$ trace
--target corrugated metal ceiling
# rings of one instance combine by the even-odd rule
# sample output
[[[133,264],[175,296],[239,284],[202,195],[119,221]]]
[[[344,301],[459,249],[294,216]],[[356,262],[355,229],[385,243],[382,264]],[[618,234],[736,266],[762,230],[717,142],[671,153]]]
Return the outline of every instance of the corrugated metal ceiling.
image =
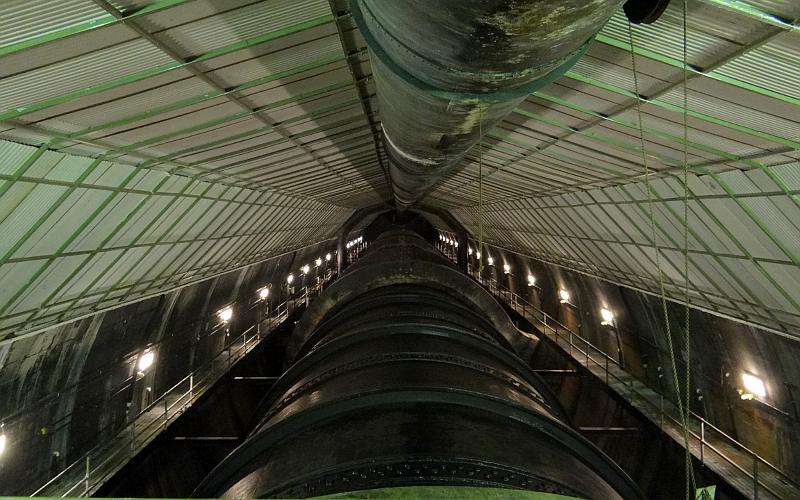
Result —
[[[0,335],[21,333],[151,295],[331,237],[357,206],[375,204],[389,197],[372,98],[366,52],[341,44],[352,24],[336,17],[325,0],[166,0],[151,2],[70,0],[13,2],[0,8],[0,138],[0,319]]]
[[[15,0],[0,7],[0,202],[0,334],[25,331],[160,291],[285,250],[328,238],[354,209],[390,200],[375,92],[365,45],[350,16],[347,0],[68,0]],[[639,94],[647,99],[641,106],[645,158],[654,175],[651,186],[657,242],[652,239],[627,22],[620,12],[604,30],[583,59],[562,78],[533,95],[471,151],[460,170],[442,182],[424,204],[449,209],[473,230],[483,211],[487,238],[493,243],[636,288],[658,292],[654,247],[660,248],[668,295],[679,300],[683,292],[683,226],[689,224],[690,298],[697,306],[795,336],[800,326],[800,153],[800,7],[795,0],[690,0],[688,22],[687,156],[690,168],[688,222],[683,219],[683,92],[682,2],[675,2],[656,25],[633,27]],[[483,164],[483,209],[478,210],[478,164]]]
[[[482,148],[472,150],[462,171],[444,182],[432,196],[476,233],[481,212],[488,241],[571,269],[658,294],[657,247],[668,298],[684,299],[684,226],[688,226],[689,294],[691,303],[700,308],[756,324],[791,337],[800,338],[800,199],[798,190],[800,133],[800,33],[797,2],[727,2],[720,0],[689,1],[688,32],[687,142],[684,142],[683,27],[682,2],[674,2],[656,25],[632,27],[641,107],[645,157],[653,176],[647,197],[628,23],[620,12],[600,34],[585,58],[562,78],[533,95],[483,141]],[[682,177],[684,143],[689,171],[685,190]],[[479,203],[479,163],[483,165],[483,203]],[[688,217],[684,217],[684,197],[688,194]],[[651,201],[655,225],[649,216]]]

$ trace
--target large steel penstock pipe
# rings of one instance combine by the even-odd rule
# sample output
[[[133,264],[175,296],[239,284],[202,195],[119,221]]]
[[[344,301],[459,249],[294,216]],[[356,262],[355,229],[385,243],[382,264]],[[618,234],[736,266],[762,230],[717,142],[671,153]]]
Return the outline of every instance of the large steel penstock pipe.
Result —
[[[484,486],[532,490],[588,498],[640,498],[634,483],[610,460],[567,424],[558,402],[544,384],[515,353],[515,346],[532,342],[515,329],[498,303],[472,280],[452,266],[433,247],[412,232],[392,231],[378,238],[363,257],[314,302],[298,324],[290,344],[290,367],[263,401],[264,418],[244,444],[216,468],[196,493],[200,496],[251,497],[304,497],[366,489],[415,485]]]

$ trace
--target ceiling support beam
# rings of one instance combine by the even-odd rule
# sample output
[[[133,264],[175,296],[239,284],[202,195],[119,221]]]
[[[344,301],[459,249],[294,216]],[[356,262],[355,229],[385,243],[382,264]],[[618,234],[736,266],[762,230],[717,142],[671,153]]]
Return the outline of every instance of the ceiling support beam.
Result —
[[[372,108],[371,101],[366,98],[370,95],[366,86],[367,82],[372,79],[372,74],[359,76],[353,63],[352,59],[347,58],[347,63],[353,82],[355,88],[361,98],[362,110],[368,121],[372,133],[375,153],[378,164],[384,172],[388,192],[391,196],[392,190],[392,184],[389,175],[389,170],[382,153],[382,132],[380,124],[374,119],[375,113]],[[336,20],[335,22],[341,46],[344,53],[360,53],[367,50],[352,46],[344,35],[341,23],[342,20],[351,18],[349,12],[339,12],[336,6],[336,0],[329,0],[329,4],[332,14]]]
[[[646,102],[651,99],[655,99],[684,84],[684,78],[668,83],[648,97],[641,95],[641,89],[639,95],[631,94],[631,101],[606,114],[591,112],[596,118],[585,123],[578,127],[568,127],[565,133],[537,147],[529,154],[537,154],[548,148],[553,146],[575,134],[587,131],[593,127],[635,108],[638,102],[642,101]],[[767,43],[783,32],[777,29],[770,29],[766,34],[761,36],[756,42],[740,48],[722,57],[704,69],[697,69],[687,66],[687,81],[702,76],[709,76],[716,69],[722,66],[731,60]],[[654,58],[661,62],[668,60],[668,64],[684,69],[684,63],[661,55],[635,47],[636,54]],[[599,33],[595,39],[606,43],[612,41],[616,47],[621,48],[629,52],[634,49],[627,43],[622,43],[615,39]],[[521,155],[490,172],[485,177],[489,176],[501,169],[506,169],[529,155]],[[519,109],[515,111],[529,117],[528,113]],[[542,95],[538,92],[532,95]],[[644,50],[646,54],[639,54]]]
[[[122,19],[108,14],[93,18],[86,21],[15,42],[0,47],[0,57],[7,56],[64,39],[90,31],[122,23],[124,19],[133,19],[163,11],[189,3],[195,0],[160,0],[135,10],[126,11]]]
[[[281,129],[279,124],[261,113],[261,109],[252,107],[243,100],[247,98],[241,97],[235,93],[225,93],[225,87],[194,65],[189,65],[176,50],[137,24],[135,20],[125,18],[121,11],[106,0],[92,0],[99,6],[116,17],[122,19],[123,23],[161,51],[173,59],[175,63],[182,66],[196,77],[221,93],[229,100],[242,109],[244,113],[249,114],[266,125],[272,127],[274,131],[308,154],[317,164],[328,170],[331,174],[341,178],[341,174],[333,169],[312,150]],[[327,19],[326,22],[335,20],[334,16],[323,16],[307,23],[300,23],[294,26],[301,26],[311,23],[319,23],[319,19]],[[284,28],[273,33],[278,33],[286,31]]]
[[[333,16],[326,15],[274,31],[225,46],[185,60],[178,59],[174,62],[134,73],[118,78],[80,89],[61,95],[10,109],[0,113],[0,122],[16,118],[101,92],[113,89],[178,69],[190,69],[196,64],[216,58],[290,35],[311,28],[332,22]],[[133,19],[127,19],[124,15],[114,8],[117,13],[117,18],[129,27],[136,24]]]

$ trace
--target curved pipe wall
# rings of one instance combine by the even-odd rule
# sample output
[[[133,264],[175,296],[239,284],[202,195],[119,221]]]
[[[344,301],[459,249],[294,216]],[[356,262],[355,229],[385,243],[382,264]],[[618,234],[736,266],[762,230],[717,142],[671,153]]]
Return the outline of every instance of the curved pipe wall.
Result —
[[[294,363],[264,399],[265,417],[248,439],[208,476],[196,492],[197,496],[253,497],[306,497],[358,490],[409,485],[484,486],[544,491],[584,498],[641,498],[635,484],[609,459],[565,423],[561,407],[543,383],[514,352],[513,337],[518,335],[501,320],[499,306],[486,292],[445,261],[428,243],[412,233],[393,231],[379,237],[367,253],[312,305],[296,328],[289,350]]]
[[[451,171],[482,135],[506,116],[531,93],[559,77],[581,57],[593,37],[621,4],[621,0],[492,0],[488,1],[430,0],[353,0],[353,13],[370,49],[372,69],[377,87],[382,126],[390,162],[390,170],[396,204],[402,210],[417,202],[442,176]]]

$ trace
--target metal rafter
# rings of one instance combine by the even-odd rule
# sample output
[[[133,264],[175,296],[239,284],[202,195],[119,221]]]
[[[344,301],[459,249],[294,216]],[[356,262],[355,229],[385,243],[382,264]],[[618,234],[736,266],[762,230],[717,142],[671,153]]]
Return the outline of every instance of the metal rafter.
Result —
[[[383,160],[383,155],[381,151],[381,143],[382,133],[380,125],[374,118],[374,112],[371,105],[367,99],[368,93],[366,86],[366,81],[367,75],[359,77],[355,67],[351,59],[347,59],[347,64],[355,87],[361,98],[362,110],[367,119],[373,135],[374,150],[378,163],[383,170],[388,192],[392,193],[392,185],[390,180],[388,167]],[[342,20],[352,17],[349,12],[339,12],[336,6],[336,0],[328,0],[332,15],[337,20],[335,22],[341,46],[344,53],[361,52],[362,48],[354,47],[348,41],[344,34],[341,24]],[[370,79],[373,77],[368,75]]]
[[[592,113],[597,117],[576,127],[568,127],[567,132],[540,145],[515,159],[510,161],[484,176],[485,178],[502,169],[510,168],[520,160],[541,152],[557,144],[561,141],[568,140],[573,134],[587,131],[607,120],[612,120],[617,116],[632,110],[640,100],[647,102],[655,100],[674,89],[684,84],[683,74],[681,78],[666,84],[648,96],[630,94],[631,99],[628,103],[621,105],[609,113]],[[771,28],[753,43],[749,44],[727,54],[705,68],[698,68],[687,75],[687,80],[707,75],[728,62],[767,43],[783,32],[783,30]],[[485,204],[491,204],[493,200],[489,200]],[[533,95],[540,95],[544,92],[538,92]],[[629,180],[623,177],[619,180]],[[682,165],[678,168],[683,169]]]
[[[235,92],[226,93],[226,88],[210,76],[194,66],[186,66],[186,69],[196,77],[204,82],[242,109],[245,113],[249,113],[266,125],[273,127],[274,131],[282,136],[288,141],[292,142],[295,146],[304,151],[319,165],[323,167],[332,174],[343,179],[340,173],[333,169],[315,152],[293,138],[286,132],[282,130],[278,124],[261,113],[259,109],[250,106]],[[143,28],[133,19],[126,19],[122,13],[106,0],[91,0],[110,14],[121,19],[123,23],[178,63],[182,65],[186,63],[185,59],[173,48],[153,35]],[[336,16],[330,16],[333,21]]]

